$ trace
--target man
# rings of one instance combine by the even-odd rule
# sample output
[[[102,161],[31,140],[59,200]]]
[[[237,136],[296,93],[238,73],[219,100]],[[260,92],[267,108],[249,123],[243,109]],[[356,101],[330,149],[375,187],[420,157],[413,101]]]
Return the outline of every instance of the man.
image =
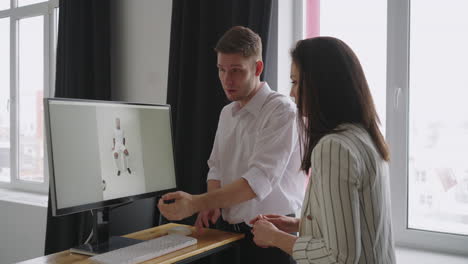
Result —
[[[228,231],[246,233],[246,238],[241,245],[241,263],[290,263],[290,257],[282,251],[272,248],[259,248],[253,242],[249,221],[260,214],[273,214],[290,215],[299,210],[304,194],[304,175],[300,173],[300,160],[298,138],[296,127],[296,108],[290,99],[271,90],[267,84],[259,81],[263,68],[261,38],[248,28],[237,26],[227,31],[218,42],[216,48],[219,77],[226,95],[232,103],[224,107],[221,113],[212,152],[208,162],[210,168],[207,179],[208,192],[201,195],[192,195],[182,192],[168,193],[159,201],[158,206],[162,214],[169,220],[180,220],[200,211],[195,225],[199,231],[204,226],[209,227],[209,221],[215,223],[220,215],[220,208],[222,208],[221,228]],[[165,204],[162,200],[175,200],[173,204]]]
[[[112,149],[114,158],[114,163],[117,170],[117,176],[120,176],[122,167],[120,161],[119,163],[119,158],[120,156],[124,165],[124,169],[130,174],[131,174],[131,170],[128,166],[128,159],[129,153],[125,145],[125,138],[124,131],[121,129],[120,124],[120,118],[116,118],[115,121],[116,128],[114,130],[113,145]]]

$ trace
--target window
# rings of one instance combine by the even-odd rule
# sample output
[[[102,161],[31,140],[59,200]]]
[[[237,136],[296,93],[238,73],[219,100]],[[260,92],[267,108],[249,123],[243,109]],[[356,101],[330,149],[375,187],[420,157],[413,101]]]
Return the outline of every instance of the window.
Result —
[[[10,64],[9,59],[2,59],[0,62],[0,124],[0,182],[10,182],[10,115]],[[0,42],[0,58],[10,58],[10,20],[6,18],[2,18],[0,21],[0,39],[4,40]]]
[[[468,94],[468,77],[465,73],[468,69],[464,62],[468,61],[468,34],[462,34],[468,27],[468,19],[465,15],[468,5],[466,1],[453,1],[448,1],[442,9],[435,1],[424,2],[418,1],[411,2],[410,35],[409,133],[409,168],[408,175],[409,193],[408,228],[468,235],[468,164],[465,160],[468,156],[468,109],[465,105]],[[446,94],[446,100],[441,101],[441,93]],[[450,34],[449,39],[436,37]],[[433,20],[437,15],[438,21]]]
[[[0,0],[0,35],[2,40],[0,44],[0,57],[5,59],[0,60],[0,186],[2,187],[44,192],[48,191],[48,177],[44,170],[43,109],[42,102],[43,97],[52,94],[54,81],[53,76],[55,56],[55,45],[57,28],[58,1],[30,0]]]
[[[2,10],[9,9],[10,7],[10,0],[0,0],[0,10]]]
[[[396,244],[461,254],[465,254],[468,243],[468,166],[466,160],[468,156],[468,109],[464,105],[468,85],[467,68],[464,62],[468,60],[467,39],[468,18],[463,14],[468,8],[468,3],[462,0],[436,1],[407,0],[387,1],[375,1],[369,0],[344,2],[337,0],[304,0],[306,9],[304,33],[308,37],[325,35],[337,37],[347,42],[357,54],[364,68],[391,151],[390,163],[393,221]]]
[[[392,153],[393,161],[390,165],[392,177],[392,195],[396,238],[403,244],[462,254],[466,254],[466,246],[468,242],[468,167],[464,159],[468,154],[467,146],[468,130],[468,111],[464,105],[464,96],[468,95],[466,91],[468,80],[464,72],[467,68],[462,61],[468,59],[468,38],[465,33],[468,21],[463,12],[468,9],[468,2],[459,0],[448,0],[442,5],[437,1],[407,1],[389,2],[389,51],[388,94],[395,95],[387,102],[392,106],[387,117],[391,121],[386,123],[393,128],[388,135]]]
[[[24,6],[30,5],[43,2],[45,2],[48,0],[18,0],[18,5],[19,7]]]

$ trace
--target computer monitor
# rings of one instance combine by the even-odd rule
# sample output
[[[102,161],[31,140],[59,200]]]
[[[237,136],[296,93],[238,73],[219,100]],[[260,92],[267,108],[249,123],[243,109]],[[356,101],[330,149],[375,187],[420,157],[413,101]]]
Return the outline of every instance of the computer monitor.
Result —
[[[97,230],[106,223],[108,210],[113,207],[139,199],[157,196],[176,189],[176,183],[171,126],[170,106],[72,99],[46,98],[44,102],[44,108],[46,129],[52,212],[53,216],[60,216],[89,210],[93,210],[95,218],[95,235],[100,234],[95,243],[108,242],[108,231]],[[103,212],[104,216],[97,215]]]

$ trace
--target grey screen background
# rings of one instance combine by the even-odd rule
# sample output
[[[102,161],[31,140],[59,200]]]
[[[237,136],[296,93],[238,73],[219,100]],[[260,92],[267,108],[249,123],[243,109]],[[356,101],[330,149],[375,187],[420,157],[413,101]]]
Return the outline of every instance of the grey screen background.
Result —
[[[146,106],[126,104],[103,104],[95,103],[52,100],[49,104],[49,114],[52,155],[48,154],[53,164],[53,176],[55,182],[57,209],[104,201],[106,200],[168,189],[176,187],[169,108],[164,106]],[[122,173],[118,177],[113,158],[112,143],[116,117],[120,118],[121,127],[124,131],[126,141],[125,145],[129,152],[128,163],[133,173]],[[106,183],[106,187],[103,191],[103,179]]]

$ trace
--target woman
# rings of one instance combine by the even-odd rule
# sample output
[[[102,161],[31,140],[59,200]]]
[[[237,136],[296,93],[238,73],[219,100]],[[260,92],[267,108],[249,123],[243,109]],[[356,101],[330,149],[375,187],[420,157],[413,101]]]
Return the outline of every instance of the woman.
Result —
[[[299,41],[292,51],[291,79],[293,84],[291,94],[296,99],[302,132],[301,144],[302,148],[302,162],[301,169],[306,172],[311,168],[311,176],[304,202],[300,219],[276,215],[260,215],[251,221],[255,244],[264,247],[277,247],[290,254],[299,263],[396,263],[392,236],[388,171],[389,152],[388,147],[378,127],[379,120],[363,70],[354,52],[343,42],[335,38],[327,37],[318,37]],[[299,232],[299,238],[290,234],[291,232]]]

